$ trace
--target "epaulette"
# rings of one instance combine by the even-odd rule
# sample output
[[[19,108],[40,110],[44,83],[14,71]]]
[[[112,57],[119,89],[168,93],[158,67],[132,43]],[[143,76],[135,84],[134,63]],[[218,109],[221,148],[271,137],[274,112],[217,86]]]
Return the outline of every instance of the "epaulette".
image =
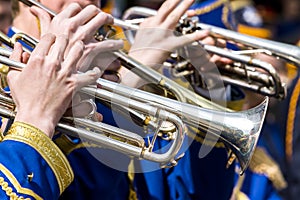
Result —
[[[251,161],[249,167],[250,170],[258,174],[260,174],[264,175],[271,181],[274,188],[278,191],[282,190],[287,187],[287,183],[285,179],[277,162],[274,160],[272,158],[263,148],[259,147],[257,147],[254,153]]]

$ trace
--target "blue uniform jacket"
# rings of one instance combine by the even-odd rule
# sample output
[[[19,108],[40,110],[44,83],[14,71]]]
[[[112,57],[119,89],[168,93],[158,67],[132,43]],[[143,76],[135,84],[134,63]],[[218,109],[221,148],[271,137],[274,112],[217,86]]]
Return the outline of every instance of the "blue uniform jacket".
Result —
[[[56,145],[43,133],[39,130],[27,124],[15,122],[10,129],[7,135],[3,139],[0,144],[0,183],[1,187],[0,192],[0,199],[37,199],[56,200],[66,187],[70,184],[73,179],[73,172],[66,158]]]

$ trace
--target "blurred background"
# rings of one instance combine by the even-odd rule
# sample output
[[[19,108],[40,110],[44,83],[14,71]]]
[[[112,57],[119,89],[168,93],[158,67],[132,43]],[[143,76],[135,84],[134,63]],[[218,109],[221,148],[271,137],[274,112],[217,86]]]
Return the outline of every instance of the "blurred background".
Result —
[[[272,33],[270,38],[277,41],[289,43],[296,44],[300,38],[300,0],[229,0],[232,2],[238,1],[243,2],[250,2],[257,11],[260,16],[261,16],[264,28],[268,29]],[[106,11],[111,13],[116,17],[121,17],[124,11],[128,8],[134,6],[142,6],[155,9],[158,9],[164,0],[101,0],[102,8]],[[0,29],[5,32],[7,27],[11,21],[10,12],[10,0],[0,0]],[[210,1],[208,0],[201,0],[204,1]]]

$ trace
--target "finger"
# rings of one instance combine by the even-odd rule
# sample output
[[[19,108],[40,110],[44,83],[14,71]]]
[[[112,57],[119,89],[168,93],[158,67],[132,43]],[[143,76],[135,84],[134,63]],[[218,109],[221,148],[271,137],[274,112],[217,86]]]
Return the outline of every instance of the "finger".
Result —
[[[40,41],[35,48],[32,53],[30,59],[32,58],[39,57],[45,57],[48,53],[51,47],[55,41],[56,38],[55,35],[49,33],[42,36],[42,37]]]
[[[177,39],[177,43],[178,45],[176,46],[186,46],[184,45],[190,44],[195,41],[203,40],[204,39],[209,35],[209,31],[205,30],[200,30],[202,31],[197,31],[189,34],[180,36],[178,40]]]
[[[75,76],[76,76],[77,83],[77,87],[76,90],[80,90],[84,86],[96,83],[96,80],[101,77],[101,72],[98,67],[97,69],[96,67],[92,70],[90,70],[84,73],[76,74],[72,75]]]
[[[210,62],[214,62],[218,64],[231,64],[233,61],[227,58],[218,56],[218,55],[215,54],[211,56],[210,61]]]
[[[124,44],[124,42],[123,40],[119,40],[109,39],[99,42],[91,43],[86,46],[86,48],[92,49],[96,54],[96,55],[100,53],[114,51],[118,50],[123,48]]]
[[[16,61],[20,62],[22,59],[22,55],[23,51],[22,46],[18,41],[16,44],[15,42],[14,48],[10,57],[10,59]]]
[[[94,117],[94,121],[100,122],[103,121],[103,115],[100,113],[96,112]]]
[[[57,37],[56,40],[48,54],[49,57],[54,60],[60,63],[62,62],[64,55],[64,53],[66,49],[68,44],[68,40],[67,36],[63,35],[61,35]]]
[[[177,24],[179,20],[182,16],[192,4],[193,4],[194,0],[184,0],[169,14],[164,22],[164,25],[170,28],[174,28]]]
[[[71,48],[67,55],[66,54],[65,62],[64,60],[61,70],[62,73],[70,74],[68,73],[76,72],[76,65],[79,60],[83,54],[84,49],[84,45],[82,41],[77,41]]]
[[[121,81],[121,79],[119,75],[117,74],[105,74],[100,78],[104,78],[103,79],[117,83],[120,83]]]
[[[160,21],[161,22],[165,21],[165,20],[169,14],[173,11],[181,0],[168,0],[164,2],[159,9],[157,13],[157,16]]]
[[[216,45],[217,42],[216,41],[213,37],[206,37],[200,42],[207,45]]]
[[[199,14],[195,11],[197,10],[187,10],[185,14],[189,17],[193,17]]]
[[[87,33],[90,33],[90,37],[93,36],[96,31],[102,26],[106,24],[113,24],[113,17],[111,15],[104,12],[98,12],[96,16],[95,16],[83,26],[82,27],[83,30],[86,30]]]
[[[27,63],[30,57],[30,54],[27,52],[23,52],[22,57],[22,63]]]
[[[74,16],[82,10],[81,6],[77,3],[72,3],[70,4],[64,9],[59,13],[57,15],[55,18],[60,19],[58,20],[69,18]]]
[[[114,60],[108,67],[106,70],[114,72],[116,72],[120,69],[121,65],[121,64],[119,60]]]
[[[39,23],[42,35],[48,30],[49,30],[49,27],[51,23],[51,17],[47,12],[42,9],[35,6],[34,6],[30,8],[30,12],[39,19]]]
[[[88,6],[81,10],[78,14],[71,18],[72,21],[77,25],[83,25],[85,24],[98,14],[100,11],[101,13],[100,9],[95,6],[91,5]]]
[[[11,55],[10,54],[10,59],[15,61],[20,62],[22,60],[22,56],[23,52],[22,45],[18,42],[16,42],[14,46],[14,48]],[[17,71],[10,68],[7,75],[7,81],[10,86],[11,83],[17,76],[20,72]]]

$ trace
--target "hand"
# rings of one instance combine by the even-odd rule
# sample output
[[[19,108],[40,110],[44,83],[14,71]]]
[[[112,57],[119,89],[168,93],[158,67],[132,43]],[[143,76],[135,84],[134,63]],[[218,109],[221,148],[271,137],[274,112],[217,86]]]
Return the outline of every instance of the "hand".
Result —
[[[51,17],[43,10],[36,7],[31,7],[31,12],[39,19],[41,28],[41,35],[49,32],[53,33],[57,35],[64,34],[68,36],[69,40],[70,46],[79,40],[82,40],[84,44],[84,51],[83,55],[77,63],[76,68],[79,71],[85,71],[93,67],[98,67],[102,72],[109,68],[111,63],[114,63],[115,58],[109,54],[113,51],[117,50],[123,47],[123,41],[119,40],[107,40],[99,42],[94,39],[94,35],[100,27],[106,24],[113,24],[113,17],[109,14],[103,12],[98,8],[96,6],[90,5],[82,9],[77,3],[71,3],[68,7],[58,14],[51,20]],[[115,65],[112,66],[115,68]]]
[[[194,1],[192,0],[185,0],[181,2],[181,0],[166,0],[162,5],[155,16],[150,17],[144,20],[144,22],[140,24],[140,28],[137,32],[134,42],[130,50],[129,55],[133,57],[145,65],[149,65],[151,66],[163,63],[168,57],[170,53],[174,51],[177,48],[184,46],[193,42],[204,38],[208,35],[208,31],[198,31],[190,34],[179,36],[175,36],[174,33],[175,28],[180,18],[186,13],[187,9],[191,6]]]
[[[63,35],[57,37],[52,34],[45,34],[42,38],[32,53],[25,68],[21,72],[12,70],[8,74],[7,78],[11,93],[12,96],[17,108],[17,114],[15,120],[28,123],[40,129],[50,137],[52,137],[54,132],[54,128],[70,104],[74,93],[82,87],[86,85],[94,83],[99,77],[100,73],[98,69],[81,74],[76,74],[76,63],[82,56],[84,47],[83,43],[79,41],[71,45],[68,41],[67,37]],[[23,54],[21,45],[18,42],[15,46],[11,59],[18,61],[23,60]],[[68,53],[66,53],[66,48],[70,49]]]

